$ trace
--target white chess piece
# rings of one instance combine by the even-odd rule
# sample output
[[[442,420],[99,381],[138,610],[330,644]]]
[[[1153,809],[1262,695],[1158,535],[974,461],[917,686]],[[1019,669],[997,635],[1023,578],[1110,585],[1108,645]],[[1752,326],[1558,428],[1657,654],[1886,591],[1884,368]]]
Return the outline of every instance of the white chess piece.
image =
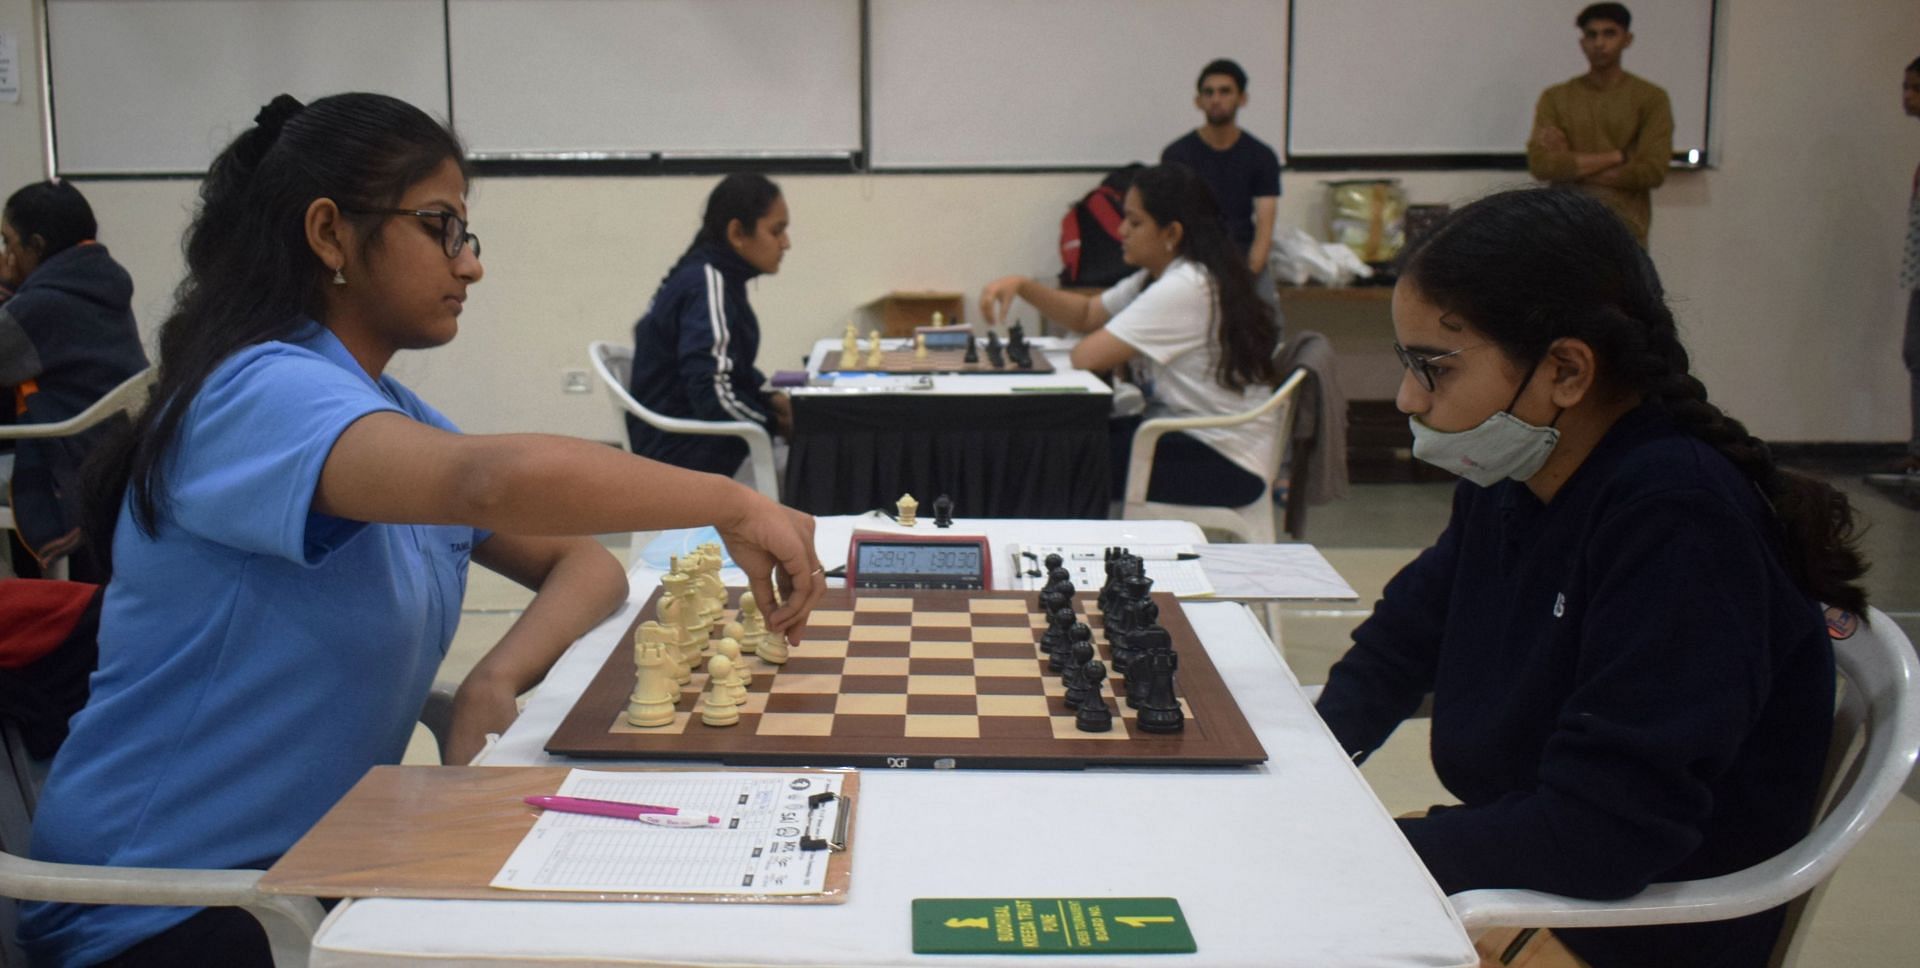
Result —
[[[732,663],[725,655],[714,655],[708,663],[709,688],[704,695],[701,707],[701,716],[703,724],[716,727],[736,725],[739,720],[738,702],[734,698],[733,691],[724,684],[732,678]]]
[[[869,348],[866,363],[867,369],[879,369],[884,362],[882,351],[881,337],[878,330],[870,331]]]
[[[741,648],[737,641],[731,638],[723,637],[715,644],[716,653],[729,659],[732,664],[732,675],[727,685],[737,703],[744,704],[747,697],[747,687],[753,677],[751,671],[741,658]]]
[[[740,596],[739,622],[742,634],[733,636],[741,645],[742,651],[757,654],[762,660],[777,665],[787,661],[787,652],[784,641],[773,643],[777,636],[770,635],[753,593],[749,591]]]
[[[746,638],[745,627],[737,618],[726,623],[722,632],[723,637],[734,640],[739,646],[743,654],[754,654],[757,650],[758,642],[749,643]]]
[[[904,527],[910,527],[915,526],[918,503],[910,494],[903,494],[896,504],[898,513],[897,522]]]
[[[667,656],[667,646],[660,640],[658,623],[649,622],[642,625],[636,636],[636,656],[637,676],[636,687],[626,711],[626,722],[638,727],[657,727],[672,724],[674,717],[674,707],[680,690],[674,680],[675,662]]]
[[[850,370],[857,369],[859,365],[858,330],[855,324],[850,321],[847,325],[843,336],[839,368],[843,370]]]
[[[914,347],[914,358],[917,360],[925,360],[929,358],[929,355],[926,343],[926,335],[922,333],[915,334]]]

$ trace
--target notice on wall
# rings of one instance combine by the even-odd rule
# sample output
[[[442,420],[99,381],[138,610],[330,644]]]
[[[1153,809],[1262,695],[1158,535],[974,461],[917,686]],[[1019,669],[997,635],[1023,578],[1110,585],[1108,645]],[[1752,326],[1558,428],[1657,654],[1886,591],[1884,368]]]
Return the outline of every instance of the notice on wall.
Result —
[[[9,103],[18,103],[20,96],[20,72],[18,52],[15,36],[10,31],[0,31],[0,102]]]

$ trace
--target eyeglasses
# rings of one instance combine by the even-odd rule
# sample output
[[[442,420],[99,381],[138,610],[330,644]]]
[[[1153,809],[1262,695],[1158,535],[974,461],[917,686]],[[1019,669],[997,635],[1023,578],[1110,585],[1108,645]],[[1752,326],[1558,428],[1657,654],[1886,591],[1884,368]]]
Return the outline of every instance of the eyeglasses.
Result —
[[[455,259],[470,244],[477,259],[481,254],[481,243],[477,236],[468,230],[469,222],[452,212],[439,210],[367,209],[341,209],[349,214],[413,216],[423,218],[436,218],[440,220],[440,240],[444,252],[449,259]]]
[[[1402,365],[1414,375],[1417,383],[1428,392],[1434,392],[1436,380],[1441,368],[1433,366],[1435,362],[1453,357],[1473,349],[1488,345],[1483,343],[1432,356],[1424,356],[1411,351],[1396,341],[1392,344],[1395,353]]]

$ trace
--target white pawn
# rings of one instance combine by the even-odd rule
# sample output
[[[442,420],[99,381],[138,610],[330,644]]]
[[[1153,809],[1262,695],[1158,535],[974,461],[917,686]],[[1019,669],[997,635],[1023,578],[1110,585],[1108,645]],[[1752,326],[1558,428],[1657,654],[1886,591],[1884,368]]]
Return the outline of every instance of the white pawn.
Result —
[[[926,335],[922,333],[915,334],[914,351],[914,358],[917,360],[925,360],[929,358],[929,354],[926,342]]]
[[[853,322],[849,322],[846,327],[842,342],[839,368],[843,370],[853,370],[858,368],[859,364],[858,331],[856,326]]]
[[[733,637],[741,644],[742,651],[755,653],[764,661],[777,665],[787,662],[788,653],[784,641],[774,642],[779,637],[770,635],[753,593],[749,591],[740,596],[739,624],[743,627],[741,634]]]
[[[674,706],[680,689],[674,680],[675,663],[667,657],[665,645],[643,625],[636,644],[637,683],[626,712],[626,722],[639,727],[657,727],[672,724],[674,717]]]
[[[731,689],[723,684],[732,678],[732,663],[725,655],[715,655],[708,662],[709,687],[702,701],[701,712],[702,722],[708,726],[719,727],[735,725],[739,720],[738,704],[735,700]]]
[[[746,638],[744,625],[737,620],[727,622],[722,633],[724,638],[731,639],[738,644],[743,654],[752,654],[757,651],[757,641],[751,649]]]
[[[741,648],[735,639],[722,637],[715,646],[716,653],[729,659],[732,666],[732,675],[727,685],[737,703],[745,704],[747,696],[747,687],[753,675],[741,658]]]
[[[871,369],[879,369],[884,363],[880,333],[877,329],[870,332],[868,355],[866,359],[866,368]]]

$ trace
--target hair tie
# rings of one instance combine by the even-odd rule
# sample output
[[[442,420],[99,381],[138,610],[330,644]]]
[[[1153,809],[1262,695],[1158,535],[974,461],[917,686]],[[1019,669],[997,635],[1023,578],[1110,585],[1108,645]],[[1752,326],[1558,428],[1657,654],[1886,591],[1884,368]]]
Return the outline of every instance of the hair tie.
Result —
[[[257,113],[253,120],[269,142],[277,139],[282,128],[289,119],[304,110],[305,105],[294,97],[283,93],[275,97]]]

